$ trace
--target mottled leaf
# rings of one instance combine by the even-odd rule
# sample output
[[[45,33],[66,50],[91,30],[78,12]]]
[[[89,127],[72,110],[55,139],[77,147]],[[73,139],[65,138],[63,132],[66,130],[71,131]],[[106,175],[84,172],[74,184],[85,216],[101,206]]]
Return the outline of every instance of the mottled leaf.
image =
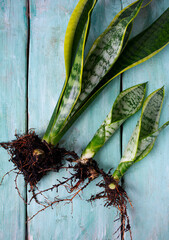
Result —
[[[80,40],[85,26],[88,18],[88,14],[93,5],[93,3],[96,1],[90,0],[80,0],[78,3],[71,16],[66,30],[64,45],[65,68],[66,70],[66,78],[67,80],[70,74],[71,70],[71,69],[76,53],[78,46]]]
[[[124,174],[128,169],[130,166],[144,158],[147,154],[149,154],[153,147],[157,137],[162,130],[163,129],[168,125],[169,125],[169,122],[165,123],[162,127],[158,129],[159,122],[164,96],[164,88],[162,87],[154,92],[148,96],[143,105],[141,116],[133,133],[125,150],[122,158],[117,168],[113,174],[113,177],[117,180],[119,180]]]
[[[144,84],[140,84],[127,89],[120,93],[116,99],[110,112],[88,145],[83,152],[81,158],[84,159],[89,158],[93,158],[94,156],[99,150],[108,140],[122,124],[122,123],[139,110],[142,104],[144,98],[146,86],[145,82]]]
[[[169,7],[150,27],[145,30],[129,41],[125,49],[118,60],[113,67],[106,77],[105,76],[104,83],[105,83],[121,73],[147,60],[156,54],[164,48],[169,42]]]
[[[60,139],[73,123],[89,105],[103,89],[108,83],[118,75],[135,66],[147,60],[156,54],[164,48],[169,42],[169,8],[161,15],[162,16],[158,19],[147,29],[134,38],[130,40],[118,59],[112,68],[94,89],[88,96],[88,97],[83,100],[78,108],[73,110],[64,127],[58,136],[58,141]]]
[[[58,102],[56,106],[49,124],[43,139],[47,142],[53,145],[57,145],[57,138],[56,140],[57,135],[62,129],[62,127],[67,119],[69,115],[79,96],[81,89],[82,77],[84,57],[84,50],[90,21],[91,13],[97,1],[98,0],[94,0],[90,1],[79,1],[79,3],[75,9],[72,15],[68,28],[66,35],[66,40],[65,47],[67,49],[68,53],[65,58],[65,62],[67,62],[67,76],[64,87]],[[80,36],[80,41],[78,45],[77,50],[72,68],[70,69],[70,66],[72,59],[70,59],[71,53],[70,47],[74,47],[72,45]],[[82,27],[79,30],[79,23],[76,23],[78,18]],[[70,36],[70,46],[67,46],[69,40],[67,40]],[[71,34],[70,31],[71,25],[73,29]],[[77,34],[78,35],[77,39],[73,34]],[[68,76],[69,72],[70,71],[70,76]],[[77,20],[76,18],[77,13]],[[78,32],[75,31],[78,30]]]
[[[95,42],[92,47],[85,61],[85,64],[83,74],[82,87],[81,92],[74,107],[66,120],[64,126],[62,124],[62,128],[60,128],[60,132],[55,133],[55,142],[56,144],[72,124],[74,121],[80,114],[77,113],[77,109],[82,102],[82,98],[84,103],[89,94],[90,95],[91,90],[90,86],[95,87],[96,85],[94,82],[93,77],[97,71],[97,76],[98,80],[96,81],[100,81],[103,77],[109,70],[122,52],[128,41],[130,34],[132,26],[132,22],[138,13],[140,9],[142,4],[142,0],[138,0],[121,11],[113,20],[109,26],[99,37]],[[95,61],[91,60],[95,58]],[[105,60],[103,65],[103,59]],[[87,79],[85,76],[87,73]],[[74,114],[77,116],[74,118]],[[74,119],[71,120],[72,116]],[[96,54],[96,58],[94,57]],[[53,133],[49,133],[53,135]]]
[[[121,53],[123,48],[127,43],[130,31],[130,27],[132,22],[137,15],[141,7],[143,0],[139,0],[123,9],[113,20],[105,31],[97,38],[89,52],[85,61],[83,73],[83,77],[81,93],[75,106],[73,112],[72,110],[71,116],[79,107],[85,98],[86,99],[93,90],[96,87],[106,74],[112,67],[118,58]]]
[[[169,121],[167,122],[161,127],[156,131],[148,136],[145,137],[139,140],[139,141],[136,157],[134,162],[136,163],[137,162],[141,160],[146,156],[147,156],[152,149],[153,147],[157,137],[163,129],[169,125]]]

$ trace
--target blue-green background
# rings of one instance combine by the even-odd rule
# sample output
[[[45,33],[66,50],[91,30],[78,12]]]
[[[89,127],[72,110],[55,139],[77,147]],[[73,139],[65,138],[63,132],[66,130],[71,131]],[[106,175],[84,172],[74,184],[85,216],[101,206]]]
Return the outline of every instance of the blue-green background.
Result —
[[[60,93],[65,79],[64,57],[64,37],[67,25],[72,12],[79,0],[30,0],[30,35],[29,58],[27,60],[27,45],[28,35],[27,0],[0,0],[0,141],[13,140],[15,132],[24,134],[27,124],[27,93],[28,95],[28,128],[34,128],[41,136],[45,130]],[[159,137],[151,154],[142,161],[131,168],[125,176],[124,181],[125,188],[133,204],[133,209],[129,206],[128,210],[131,221],[133,236],[133,240],[167,240],[169,236],[169,142],[169,129],[166,129]],[[113,222],[117,214],[115,209],[106,209],[102,200],[91,204],[84,200],[100,190],[95,185],[99,180],[95,180],[81,195],[82,200],[78,197],[74,200],[73,205],[60,205],[41,213],[27,224],[28,229],[27,236],[29,240],[110,240],[115,239],[114,232],[121,222]],[[101,94],[79,119],[68,132],[61,142],[65,146],[80,153],[91,138],[109,111],[120,90],[120,77],[116,77],[105,89]],[[25,240],[26,226],[26,215],[31,216],[40,208],[34,202],[26,207],[18,195],[14,185],[14,174],[7,176],[0,188],[0,240]],[[161,120],[161,124],[169,119],[169,45],[164,50],[148,61],[124,73],[122,77],[122,90],[131,86],[149,80],[147,94],[164,85],[166,93]],[[139,117],[140,112],[124,124],[122,134],[118,131],[114,136],[96,156],[100,166],[106,170],[117,166],[118,162]],[[88,51],[96,37],[106,28],[116,14],[123,8],[134,1],[132,0],[99,0],[92,14],[92,21],[86,49]],[[152,3],[141,11],[135,22],[133,30],[134,35],[149,26],[169,5],[168,0],[152,0]],[[14,166],[8,162],[9,157],[4,150],[0,148],[0,177]],[[41,181],[38,188],[44,188],[56,182],[56,173],[51,173]],[[29,198],[29,192],[25,190],[23,178],[19,176],[18,185],[23,196]],[[55,193],[48,193],[49,198],[55,195]],[[29,66],[28,73],[28,84],[27,81],[27,66]],[[63,176],[66,172],[62,171],[59,175]],[[59,194],[65,194],[64,188]],[[129,234],[126,234],[125,239],[129,239]]]

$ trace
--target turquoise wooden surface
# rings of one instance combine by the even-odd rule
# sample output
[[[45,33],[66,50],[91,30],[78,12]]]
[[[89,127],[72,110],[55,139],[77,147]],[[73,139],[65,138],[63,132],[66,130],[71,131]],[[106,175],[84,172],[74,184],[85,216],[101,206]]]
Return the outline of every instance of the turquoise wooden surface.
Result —
[[[19,133],[24,133],[26,128],[26,56],[27,34],[27,26],[26,7],[25,2],[21,0],[17,0],[17,5],[15,0],[11,0],[7,1],[0,1],[0,79],[0,142],[14,139],[15,130]],[[25,215],[26,209],[15,188],[14,179],[14,174],[6,177],[0,189],[0,239],[24,239],[25,235]],[[3,149],[0,149],[0,179],[8,171],[13,168],[13,164],[8,162],[9,157]],[[24,186],[24,182],[22,177],[18,179],[18,185],[23,196],[26,194]]]
[[[63,53],[64,37],[69,18],[78,0],[30,0],[30,38],[28,84],[28,107],[29,117],[28,128],[34,128],[42,136],[45,130],[60,93],[65,77]],[[5,0],[0,2],[1,13],[0,18],[0,55],[1,62],[0,77],[0,141],[12,140],[16,128],[20,133],[26,130],[26,52],[28,28],[27,29],[26,1]],[[169,238],[169,214],[168,171],[167,156],[169,152],[167,142],[168,128],[159,136],[154,149],[148,157],[131,168],[124,178],[125,187],[132,201],[134,208],[129,210],[134,240],[164,240]],[[28,223],[28,239],[50,240],[71,239],[79,239],[110,240],[115,238],[112,234],[120,223],[113,223],[116,213],[115,209],[106,209],[100,200],[92,205],[84,200],[94,193],[100,190],[95,187],[96,180],[85,190],[81,197],[74,200],[72,213],[72,205],[60,205],[41,213]],[[61,142],[63,146],[76,151],[80,154],[106,116],[120,90],[120,77],[116,77],[109,85],[71,128]],[[122,77],[123,89],[142,82],[149,81],[147,94],[165,84],[166,94],[161,120],[161,124],[169,119],[168,109],[169,105],[169,71],[168,67],[169,57],[169,47],[166,47],[162,52],[145,63],[126,72]],[[26,209],[14,188],[14,175],[10,174],[0,188],[1,205],[0,210],[0,239],[25,239],[25,233]],[[123,151],[134,128],[139,115],[139,113],[124,124],[121,140],[119,130],[114,136],[96,156],[100,166],[107,170],[112,167],[116,167],[121,157],[121,141]],[[91,29],[86,48],[87,52],[96,37],[103,31],[113,18],[122,8],[134,1],[131,0],[99,0],[92,15]],[[146,27],[162,13],[169,5],[168,0],[153,0],[149,6],[141,11],[134,27],[134,34]],[[55,183],[57,178],[63,176],[64,171],[58,174],[52,172],[39,183],[40,190]],[[4,150],[0,149],[1,153],[0,170],[0,177],[7,171],[12,168],[12,164],[7,161],[8,157]],[[40,208],[33,202],[26,210],[29,217]],[[24,195],[23,179],[19,178],[19,182],[22,193]],[[66,195],[66,191],[62,188],[59,194]],[[49,199],[57,193],[48,193]],[[125,239],[130,239],[127,233]],[[29,199],[29,192],[26,193]]]
[[[30,48],[29,97],[29,117],[30,115],[29,127],[35,127],[40,134],[45,130],[62,88],[65,77],[63,50],[64,37],[67,25],[71,14],[78,1],[47,1],[46,5],[42,7],[42,2],[37,2],[31,1],[31,35]],[[99,202],[94,203],[92,206],[84,200],[90,197],[92,192],[96,192],[95,187],[95,182],[85,190],[82,196],[82,201],[79,197],[74,200],[72,213],[72,205],[61,205],[54,207],[53,211],[50,209],[40,214],[29,223],[29,237],[35,239],[108,239],[113,233],[115,229],[113,222],[116,211],[105,209],[103,205]],[[91,106],[89,110],[85,112],[79,120],[70,130],[61,142],[68,148],[76,151],[80,154],[96,130],[104,119],[106,114],[110,111],[112,104],[120,89],[120,83],[118,79],[107,88],[98,101]],[[94,40],[107,26],[112,18],[121,10],[121,5],[119,1],[108,1],[106,5],[103,1],[99,1],[93,13],[91,29],[93,29],[89,37],[87,48],[89,48]],[[117,133],[116,140],[110,143],[115,146],[108,151],[108,145],[97,157],[98,161],[104,157],[104,161],[101,165],[108,169],[111,167],[111,160],[110,156],[115,152],[116,157],[115,162],[120,158],[120,139]],[[64,170],[60,174],[52,173],[47,177],[42,180],[39,187],[43,189],[55,183],[58,176],[63,176]],[[34,204],[28,208],[28,215],[30,216],[38,210],[37,204]],[[59,194],[65,194],[64,188]],[[35,102],[38,106],[38,111],[35,106]],[[102,107],[103,111],[100,111],[100,106]],[[116,222],[116,227],[120,224]],[[116,92],[115,96],[112,92]]]
[[[129,213],[131,221],[134,239],[141,240],[164,240],[169,238],[169,190],[168,186],[169,178],[168,156],[169,152],[168,145],[168,139],[169,129],[166,129],[158,138],[152,152],[144,159],[140,162],[134,165],[126,175],[124,179],[124,185],[127,192],[132,201],[134,207],[132,210],[129,206]],[[143,64],[140,65],[123,74],[123,87],[124,89],[136,83],[148,81],[147,95],[156,89],[165,86],[165,96],[160,123],[160,127],[169,117],[169,71],[168,65],[169,59],[169,45],[164,50]],[[163,1],[152,1],[152,4],[142,11],[138,17],[137,22],[141,29],[152,23],[165,9],[169,7],[169,2],[165,0]],[[129,138],[140,115],[140,113],[138,113],[123,126],[123,151],[129,139]],[[126,5],[133,1],[125,1]],[[127,234],[126,239],[129,239],[129,235]],[[143,23],[141,19],[144,19]]]

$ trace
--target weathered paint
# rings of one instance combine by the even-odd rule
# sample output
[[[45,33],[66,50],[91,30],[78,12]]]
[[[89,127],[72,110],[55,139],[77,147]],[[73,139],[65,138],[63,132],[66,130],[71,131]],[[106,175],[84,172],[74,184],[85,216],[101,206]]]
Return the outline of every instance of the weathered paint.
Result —
[[[78,1],[68,0],[59,0],[55,1],[49,0],[30,0],[31,11],[30,30],[29,87],[29,128],[35,128],[39,134],[43,136],[65,80],[64,55],[64,37],[69,18]],[[0,57],[1,61],[0,76],[0,141],[12,140],[16,128],[20,132],[24,132],[26,124],[26,100],[25,96],[26,90],[26,50],[27,36],[26,7],[24,1],[16,0],[0,1],[1,14],[0,19]],[[158,138],[156,146],[147,158],[132,167],[124,177],[126,189],[132,201],[134,208],[129,208],[133,234],[133,239],[142,240],[165,240],[169,234],[169,228],[168,221],[169,217],[168,204],[169,200],[168,187],[168,148],[167,144],[168,128]],[[117,210],[106,209],[100,200],[92,205],[84,200],[94,193],[100,190],[95,187],[96,180],[82,193],[82,201],[79,197],[74,200],[73,209],[71,205],[60,205],[41,213],[29,223],[29,239],[34,240],[59,239],[80,239],[108,240],[115,239],[112,234],[119,223],[112,224]],[[75,123],[61,141],[62,145],[75,150],[80,154],[105,118],[120,90],[119,77],[112,81],[109,85]],[[123,90],[139,83],[149,81],[148,89],[149,93],[165,84],[166,95],[162,113],[161,124],[169,119],[168,107],[169,75],[168,65],[169,59],[169,47],[166,47],[162,52],[145,63],[126,72],[123,76]],[[14,187],[14,175],[9,175],[0,188],[1,205],[0,210],[0,239],[25,239],[25,208]],[[124,8],[134,0],[99,0],[92,16],[91,30],[86,47],[86,54],[93,42],[109,24],[113,18],[121,9],[121,1]],[[107,170],[112,167],[116,167],[121,158],[120,139],[120,130],[114,136],[96,156],[100,166]],[[134,34],[146,27],[162,13],[168,6],[168,0],[153,0],[151,4],[138,15],[134,29]],[[138,119],[139,113],[123,125],[123,151],[126,146]],[[63,176],[64,170],[59,174],[51,173],[41,181],[39,185],[42,189],[55,183],[57,177]],[[12,164],[8,163],[8,156],[1,148],[0,177],[8,170],[12,169]],[[29,217],[38,210],[37,204],[33,203],[27,208]],[[20,189],[24,196],[23,182],[20,178]],[[65,191],[61,189],[60,194],[65,195]],[[129,239],[128,233],[125,239]],[[12,197],[9,199],[9,192]]]
[[[125,176],[124,179],[124,185],[133,205],[133,210],[129,205],[129,213],[131,220],[133,235],[133,239],[142,240],[163,240],[168,238],[169,234],[169,221],[168,223],[169,215],[169,189],[168,187],[169,177],[168,156],[169,152],[167,143],[168,139],[169,129],[165,129],[159,136],[151,153],[146,158],[132,166]],[[167,47],[151,59],[144,63],[134,68],[123,74],[123,89],[137,83],[148,81],[147,91],[147,95],[164,85],[165,87],[165,95],[160,122],[160,126],[169,119],[168,102],[169,104],[169,89],[168,85],[169,79],[169,70],[168,66],[169,58],[169,45]],[[165,9],[169,7],[169,2],[166,0],[163,1],[153,0],[151,4],[145,9],[141,11],[136,21],[133,32],[138,33],[138,29],[144,29],[148,26],[163,13]],[[139,116],[140,112],[139,113],[123,125],[123,152],[134,129]],[[134,1],[124,1],[124,7],[132,2]],[[130,239],[128,233],[125,239]]]
[[[17,0],[17,5],[15,0],[10,0],[6,1],[0,1],[0,142],[12,140],[14,138],[15,130],[19,133],[24,133],[26,126],[26,56],[27,34],[27,27],[26,6],[25,1]],[[0,187],[0,240],[10,240],[25,239],[25,217],[26,207],[16,191],[14,181],[15,175],[12,173],[6,177]],[[0,148],[0,180],[4,174],[13,168],[13,164],[8,162],[9,156],[6,151]],[[18,186],[23,197],[25,197],[26,190],[24,187],[24,182],[22,177],[18,177]]]
[[[68,21],[73,10],[78,1],[48,1],[45,11],[41,14],[39,1],[35,2],[31,0],[31,24],[30,59],[29,84],[29,127],[35,127],[38,132],[42,134],[47,126],[51,115],[63,85],[65,79],[65,75],[63,50],[64,37]],[[82,195],[82,201],[79,197],[74,200],[72,213],[72,205],[59,205],[40,214],[29,223],[29,236],[33,239],[71,239],[106,239],[111,238],[115,229],[113,222],[115,218],[116,210],[109,210],[105,208],[100,200],[92,205],[84,200],[91,197],[91,193],[100,190],[95,188],[96,180],[86,189]],[[118,78],[101,95],[72,127],[61,141],[63,145],[75,150],[80,154],[107,114],[120,90],[120,83]],[[108,25],[115,15],[121,10],[121,3],[117,0],[115,1],[98,1],[97,5],[92,15],[91,32],[88,39],[87,49],[93,41]],[[107,144],[102,152],[98,153],[96,157],[102,167],[108,170],[112,165],[116,166],[117,162],[120,157],[120,141],[119,130],[114,139]],[[55,183],[57,177],[65,176],[62,170],[60,174],[52,173],[43,179],[39,185],[42,189]],[[28,209],[29,217],[39,209],[34,202]],[[66,194],[63,188],[60,192],[61,195]],[[55,38],[56,44],[51,45]],[[116,156],[113,160],[110,156]],[[121,223],[117,222],[116,227]],[[52,197],[56,194],[52,192]],[[116,92],[115,96],[112,92]],[[107,148],[111,148],[110,152]]]

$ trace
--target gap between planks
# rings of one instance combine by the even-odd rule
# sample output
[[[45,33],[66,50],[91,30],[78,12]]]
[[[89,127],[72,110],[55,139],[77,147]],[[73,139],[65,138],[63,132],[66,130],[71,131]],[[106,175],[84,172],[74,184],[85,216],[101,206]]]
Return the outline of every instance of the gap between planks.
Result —
[[[29,113],[28,98],[29,88],[28,90],[29,83],[28,85],[29,75],[29,65],[30,47],[30,0],[26,0],[26,6],[27,24],[27,45],[26,54],[27,58],[26,69],[26,133],[28,133],[29,127]],[[28,209],[26,204],[25,207],[25,236],[25,240],[28,240],[28,221],[27,223],[28,215]],[[27,192],[28,189],[26,184],[25,187],[26,195],[25,193],[26,201],[26,203],[28,199]]]

